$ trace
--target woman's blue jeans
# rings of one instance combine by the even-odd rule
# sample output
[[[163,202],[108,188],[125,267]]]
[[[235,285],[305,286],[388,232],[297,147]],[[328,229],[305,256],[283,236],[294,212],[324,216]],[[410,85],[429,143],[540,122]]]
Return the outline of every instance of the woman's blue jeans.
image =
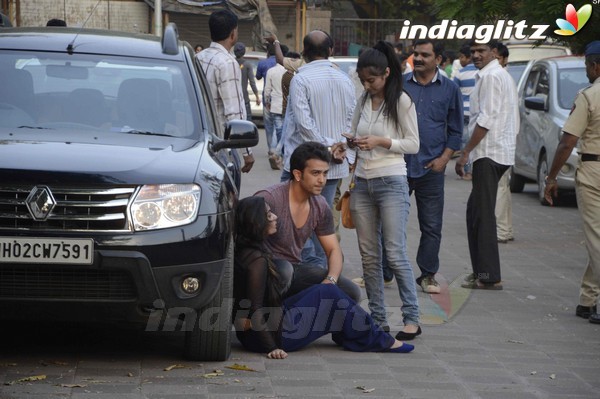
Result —
[[[356,185],[351,195],[350,208],[357,233],[359,248],[362,259],[363,271],[366,291],[369,299],[369,307],[373,320],[382,327],[388,325],[385,307],[382,262],[382,238],[384,243],[389,267],[393,272],[396,279],[402,304],[403,320],[404,324],[419,325],[419,312],[415,281],[412,267],[408,258],[406,244],[406,230],[410,204],[407,177],[403,175],[396,175],[369,179],[356,178]]]

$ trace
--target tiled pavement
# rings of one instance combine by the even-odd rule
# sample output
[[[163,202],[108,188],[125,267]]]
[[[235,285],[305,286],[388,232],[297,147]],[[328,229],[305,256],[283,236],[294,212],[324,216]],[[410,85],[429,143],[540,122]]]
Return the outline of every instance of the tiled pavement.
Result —
[[[55,325],[4,326],[0,357],[0,399],[17,398],[266,398],[349,397],[372,398],[600,398],[600,328],[574,316],[580,278],[586,262],[581,225],[574,201],[568,206],[557,208],[542,207],[537,202],[533,185],[527,185],[525,194],[513,194],[514,242],[500,245],[504,291],[463,293],[452,283],[444,301],[419,292],[424,323],[422,335],[415,340],[416,350],[410,354],[356,353],[341,351],[327,337],[284,360],[269,360],[265,356],[244,352],[236,341],[228,362],[209,363],[185,362],[178,357],[183,338],[87,326],[72,327]],[[442,277],[449,282],[459,279],[470,271],[465,226],[465,206],[471,183],[455,179],[452,161],[446,173],[446,200],[443,242],[440,256]],[[278,181],[279,174],[269,168],[264,149],[260,146],[255,152],[258,159],[253,171],[244,177],[243,197],[263,186]],[[360,276],[360,263],[354,230],[342,230],[342,245],[346,259],[345,274],[349,277]],[[414,262],[419,235],[414,205],[411,212],[408,234],[409,254]],[[385,288],[392,321],[398,319],[398,296],[396,288]],[[430,312],[458,308],[445,323]],[[240,371],[226,368],[237,362],[256,371]],[[14,382],[20,379],[44,374],[45,379],[31,382]],[[169,365],[184,366],[165,371]],[[442,319],[449,314],[441,312]]]

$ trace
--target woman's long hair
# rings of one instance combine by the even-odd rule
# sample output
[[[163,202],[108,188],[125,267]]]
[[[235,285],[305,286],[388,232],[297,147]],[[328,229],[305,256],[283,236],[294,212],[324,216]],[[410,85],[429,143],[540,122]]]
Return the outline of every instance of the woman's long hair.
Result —
[[[243,263],[250,263],[256,260],[256,258],[248,259],[239,259],[238,257],[242,249],[247,248],[251,248],[260,251],[262,257],[266,260],[268,267],[268,279],[267,283],[268,303],[271,306],[279,306],[281,303],[281,293],[279,289],[279,275],[273,262],[271,253],[263,247],[269,222],[267,216],[266,203],[263,197],[253,196],[240,200],[237,206],[235,219],[236,233],[236,252],[235,250],[236,261]]]
[[[370,72],[374,75],[383,76],[385,72],[385,69],[389,67],[390,71],[389,76],[387,77],[384,89],[384,97],[383,114],[392,120],[396,128],[399,129],[399,118],[397,105],[403,92],[403,83],[401,66],[393,47],[390,43],[383,41],[378,41],[373,48],[365,50],[359,57],[357,64],[357,71],[366,68],[370,68]],[[363,107],[366,101],[367,97],[365,94],[362,101]]]

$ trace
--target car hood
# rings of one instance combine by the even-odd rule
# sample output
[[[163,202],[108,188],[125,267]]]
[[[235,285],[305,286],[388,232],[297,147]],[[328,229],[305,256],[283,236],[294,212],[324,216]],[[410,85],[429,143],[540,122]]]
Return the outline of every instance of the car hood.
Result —
[[[178,138],[140,135],[129,135],[118,137],[101,137],[86,136],[79,139],[68,134],[61,140],[44,139],[44,131],[36,134],[3,134],[0,130],[0,171],[4,176],[2,180],[6,184],[10,179],[13,183],[26,184],[50,184],[59,182],[63,184],[81,183],[92,184],[134,184],[189,183],[194,181],[204,144],[198,141]]]

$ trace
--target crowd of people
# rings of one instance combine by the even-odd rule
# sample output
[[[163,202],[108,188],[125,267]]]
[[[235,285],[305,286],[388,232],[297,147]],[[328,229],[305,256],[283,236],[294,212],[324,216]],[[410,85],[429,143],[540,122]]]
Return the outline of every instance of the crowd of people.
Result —
[[[236,242],[234,278],[234,323],[239,341],[247,350],[264,353],[270,358],[282,359],[325,334],[346,350],[408,353],[415,347],[407,343],[424,332],[420,323],[417,287],[432,296],[442,292],[436,276],[440,268],[439,253],[441,244],[444,202],[444,174],[451,157],[457,157],[455,171],[459,177],[471,181],[472,189],[466,208],[466,225],[472,272],[462,284],[463,289],[503,290],[498,244],[513,240],[509,194],[507,188],[508,170],[513,163],[519,119],[516,84],[505,68],[509,50],[497,41],[465,43],[457,54],[445,52],[441,43],[427,39],[415,41],[410,51],[383,41],[361,51],[353,77],[342,72],[328,59],[333,53],[333,40],[325,31],[315,30],[304,36],[302,57],[292,56],[273,34],[265,38],[269,56],[258,64],[256,75],[243,58],[246,46],[238,41],[237,17],[229,11],[217,11],[210,16],[211,45],[196,54],[209,81],[220,122],[249,118],[249,84],[257,104],[263,103],[270,167],[282,170],[280,182],[239,201],[236,213]],[[595,305],[600,293],[598,237],[598,185],[591,182],[597,174],[597,162],[586,162],[578,186],[590,260],[584,279],[578,315],[600,322]],[[578,97],[557,154],[568,154],[580,136],[584,142],[588,160],[599,161],[597,89],[600,75],[599,66],[600,41],[585,53],[588,76],[595,86]],[[336,232],[338,225],[333,209],[343,180],[353,173],[350,210],[355,226],[363,273],[360,283],[367,291],[369,313],[358,305],[362,294],[357,284],[343,276],[343,255]],[[385,309],[383,285],[395,280],[402,303],[403,328],[392,337]],[[415,278],[406,245],[409,199],[414,193],[421,236],[415,260],[421,275]],[[560,164],[558,155],[547,180],[547,197],[550,202]],[[250,148],[244,150],[244,172],[250,171],[254,162]],[[253,79],[265,80],[265,89],[260,99]]]

